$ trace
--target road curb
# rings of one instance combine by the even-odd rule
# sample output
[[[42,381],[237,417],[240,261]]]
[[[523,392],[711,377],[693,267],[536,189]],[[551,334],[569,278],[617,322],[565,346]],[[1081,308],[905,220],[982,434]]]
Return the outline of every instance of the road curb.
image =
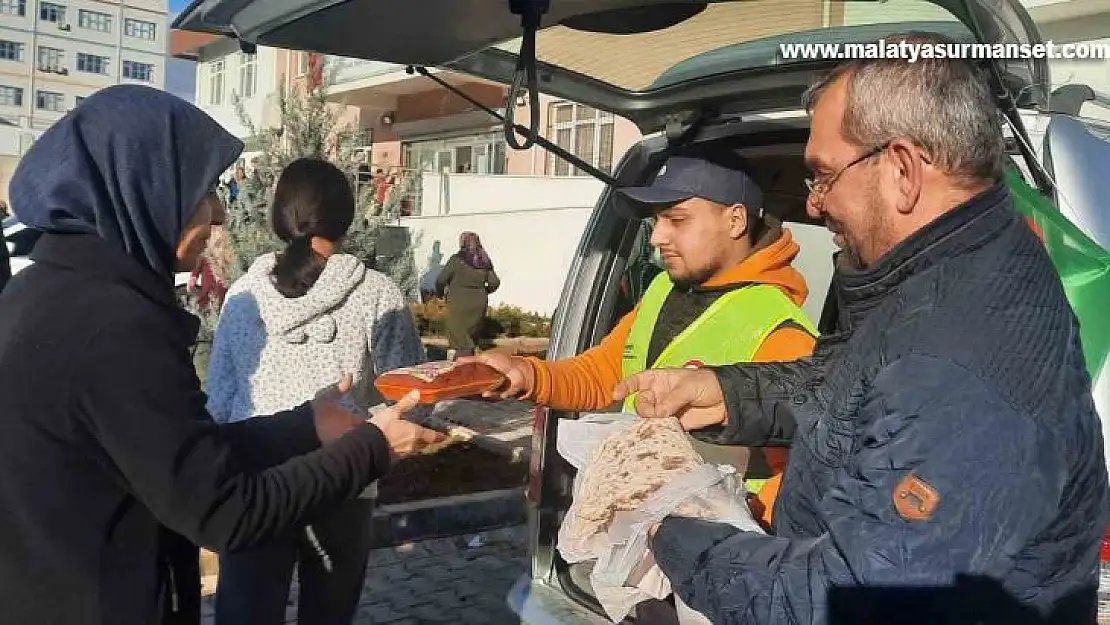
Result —
[[[520,487],[386,505],[376,508],[373,514],[373,549],[455,535],[473,533],[527,523],[524,490]]]

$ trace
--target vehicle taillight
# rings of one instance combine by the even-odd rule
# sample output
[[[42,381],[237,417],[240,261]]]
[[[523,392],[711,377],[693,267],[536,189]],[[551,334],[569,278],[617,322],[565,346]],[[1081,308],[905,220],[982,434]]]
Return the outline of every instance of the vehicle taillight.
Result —
[[[542,479],[543,439],[545,433],[548,414],[548,408],[541,406],[536,406],[533,411],[533,431],[531,451],[529,461],[529,481],[526,493],[528,500],[532,503],[539,504]]]

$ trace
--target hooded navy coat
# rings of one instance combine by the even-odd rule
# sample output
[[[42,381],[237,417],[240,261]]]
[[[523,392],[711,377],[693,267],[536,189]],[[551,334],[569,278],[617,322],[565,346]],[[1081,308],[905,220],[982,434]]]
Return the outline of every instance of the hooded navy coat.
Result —
[[[10,185],[12,204],[22,222],[45,231],[32,256],[36,263],[15,277],[0,295],[0,621],[22,625],[146,625],[161,622],[172,592],[179,602],[194,600],[200,588],[174,586],[169,559],[178,535],[217,551],[247,546],[290,531],[357,494],[389,467],[389,449],[382,433],[371,425],[360,427],[325,448],[319,448],[311,409],[306,405],[284,414],[220,427],[209,417],[188,349],[197,330],[196,320],[179,309],[173,293],[174,248],[203,195],[239,154],[243,145],[193,105],[158,90],[118,85],[92,95],[43,134],[21,162]]]

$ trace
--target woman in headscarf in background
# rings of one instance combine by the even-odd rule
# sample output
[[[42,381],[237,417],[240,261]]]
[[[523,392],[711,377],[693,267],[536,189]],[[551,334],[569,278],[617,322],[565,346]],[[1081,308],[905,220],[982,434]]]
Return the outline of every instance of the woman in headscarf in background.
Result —
[[[455,351],[457,357],[474,356],[488,307],[488,296],[499,288],[500,280],[493,267],[492,261],[484,249],[477,234],[472,232],[463,232],[460,236],[460,250],[449,259],[436,279],[436,290],[441,295],[446,293],[448,308],[448,318],[447,327],[449,347]]]
[[[188,351],[199,324],[179,308],[173,292],[173,272],[193,269],[209,235],[217,178],[241,152],[243,144],[194,106],[161,90],[127,84],[99,90],[46,131],[22,159],[10,183],[10,197],[23,224],[45,231],[32,254],[35,263],[12,280],[0,296],[0,600],[7,623],[86,625],[142,625],[199,622],[199,581],[194,568],[184,580],[174,563],[197,558],[198,550],[183,539],[216,551],[233,550],[275,538],[339,507],[387,471],[393,458],[441,438],[398,418],[417,401],[411,396],[370,421],[342,407],[340,395],[350,389],[347,379],[292,410],[270,417],[220,426],[210,418]]]

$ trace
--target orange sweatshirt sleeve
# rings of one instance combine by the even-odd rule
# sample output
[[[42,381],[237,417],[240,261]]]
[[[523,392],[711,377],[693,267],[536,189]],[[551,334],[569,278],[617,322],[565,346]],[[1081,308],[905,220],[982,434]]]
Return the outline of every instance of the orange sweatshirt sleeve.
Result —
[[[549,361],[531,357],[525,359],[532,368],[534,376],[534,387],[524,398],[542,405],[561,410],[599,410],[614,403],[612,395],[613,389],[621,379],[623,350],[638,311],[638,307],[625,315],[611,332],[596,346],[573,358],[557,361]]]
[[[753,362],[777,362],[790,361],[810,356],[816,346],[816,339],[806,331],[800,328],[792,326],[784,326],[774,331],[766,338],[753,357]]]

